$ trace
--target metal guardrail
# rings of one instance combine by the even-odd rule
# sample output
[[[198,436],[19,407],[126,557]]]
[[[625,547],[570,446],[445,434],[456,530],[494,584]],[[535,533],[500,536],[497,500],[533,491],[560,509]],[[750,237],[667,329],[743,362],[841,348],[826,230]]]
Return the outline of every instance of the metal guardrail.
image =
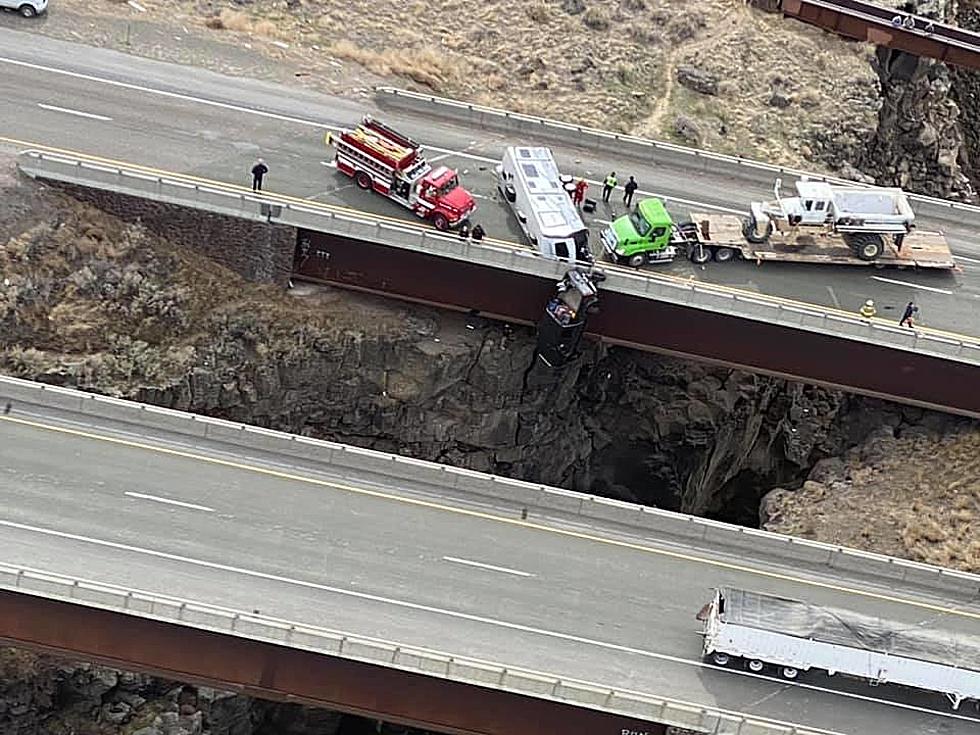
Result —
[[[19,156],[19,168],[29,175],[255,221],[263,221],[330,233],[438,256],[559,281],[567,267],[559,261],[542,257],[530,248],[500,240],[466,241],[427,227],[306,200],[272,194],[256,194],[248,190],[215,182],[204,182],[176,174],[163,175],[140,167],[128,167],[37,151],[26,151]],[[898,349],[980,366],[980,339],[919,328],[912,330],[884,321],[864,320],[858,315],[716,285],[603,264],[607,277],[602,289],[693,308]]]
[[[420,674],[613,713],[713,735],[833,735],[825,732],[634,691],[614,689],[597,683],[485,661],[217,606],[207,603],[163,595],[0,563],[0,588],[46,598],[62,600],[136,617],[179,623],[187,627],[231,635]]]
[[[718,153],[663,141],[609,131],[457,100],[380,85],[374,89],[379,102],[417,114],[436,116],[479,128],[560,139],[563,143],[620,154],[626,153],[652,159],[655,152],[662,158],[667,156],[689,168],[716,169],[720,164],[736,169],[765,172],[774,176],[808,177],[812,179],[854,186],[871,186],[866,184],[818,173],[767,163],[749,158]],[[942,209],[964,211],[980,215],[980,206],[917,194],[909,193],[910,200]]]
[[[543,521],[542,512],[551,512],[589,522],[606,522],[641,531],[644,535],[747,558],[772,560],[786,566],[803,565],[830,574],[870,580],[886,588],[898,584],[971,600],[980,595],[980,576],[854,549],[762,531],[655,508],[346,445],[55,386],[0,375],[0,400],[13,402],[13,417],[27,405],[105,421],[170,432],[194,439],[211,440],[231,446],[311,462],[346,479],[351,473],[378,475],[514,505],[516,519],[520,509],[530,510],[530,522]]]

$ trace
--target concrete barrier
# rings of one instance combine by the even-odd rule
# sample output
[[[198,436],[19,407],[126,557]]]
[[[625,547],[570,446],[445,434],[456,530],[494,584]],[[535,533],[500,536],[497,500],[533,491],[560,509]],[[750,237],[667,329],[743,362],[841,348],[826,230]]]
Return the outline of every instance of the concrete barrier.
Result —
[[[685,168],[703,170],[724,168],[733,174],[771,183],[776,176],[805,177],[834,183],[863,186],[868,185],[821,173],[804,171],[796,168],[771,164],[747,158],[682,146],[677,144],[568,123],[396,88],[380,86],[375,88],[376,101],[382,106],[427,117],[436,117],[476,128],[556,140],[560,143],[594,151],[606,151],[647,161],[653,160]],[[916,194],[909,194],[911,199],[934,210],[937,216],[943,213],[952,219],[965,213],[980,215],[980,206]]]
[[[19,566],[0,563],[0,588],[51,599],[66,599],[75,603],[128,615],[178,622],[185,626],[283,645],[296,646],[307,650],[460,682],[508,690],[522,695],[549,699],[585,708],[598,709],[714,735],[738,733],[746,717],[662,697],[613,689],[597,683],[567,679],[556,675],[502,665],[377,639],[373,639],[210,605],[199,601],[187,600],[40,572]],[[758,729],[751,731],[759,735],[781,735],[786,732],[801,735],[819,735],[813,731],[783,723],[754,720]],[[141,600],[144,604],[128,604],[133,600]]]
[[[465,496],[513,505],[514,518],[525,509],[533,521],[547,521],[546,513],[555,513],[591,524],[610,523],[667,541],[675,541],[707,551],[729,553],[790,567],[800,563],[848,574],[889,587],[896,582],[963,599],[980,597],[980,576],[819,542],[795,538],[645,506],[399,456],[182,412],[50,386],[20,379],[0,376],[0,399],[16,403],[16,413],[34,407],[49,408],[93,420],[108,419],[126,426],[165,431],[195,439],[204,437],[230,447],[301,459],[341,477],[376,475],[430,487],[449,488]],[[187,451],[205,452],[196,447]]]
[[[224,185],[190,183],[173,174],[173,179],[147,174],[138,167],[114,167],[55,154],[27,150],[19,159],[20,168],[31,176],[69,182],[183,206],[235,216],[266,220],[259,212],[262,204],[273,204],[281,208],[274,221],[278,224],[339,234],[371,242],[525,274],[551,281],[560,280],[567,267],[557,260],[544,258],[520,244],[488,239],[461,243],[458,237],[441,233],[422,225],[383,218],[338,207],[275,195],[257,195]],[[714,285],[606,264],[603,289],[733,316],[898,349],[913,351],[946,359],[980,365],[980,338],[952,335],[917,329],[911,342],[887,322],[862,320],[858,315]]]

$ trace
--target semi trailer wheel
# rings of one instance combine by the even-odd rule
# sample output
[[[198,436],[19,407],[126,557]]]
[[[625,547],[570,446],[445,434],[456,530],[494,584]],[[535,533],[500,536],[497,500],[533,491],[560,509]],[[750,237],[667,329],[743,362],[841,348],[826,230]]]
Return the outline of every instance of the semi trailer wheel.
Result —
[[[711,658],[712,662],[720,666],[727,666],[732,660],[730,655],[723,652],[717,651],[711,654]]]
[[[735,249],[724,247],[718,247],[714,252],[714,260],[719,263],[731,261],[735,256]]]
[[[853,235],[849,238],[849,244],[859,259],[870,262],[878,259],[884,251],[884,242],[881,236],[877,234],[858,233]]]
[[[363,189],[372,189],[372,177],[367,173],[362,171],[355,174],[355,182],[357,186]]]
[[[697,264],[703,264],[709,261],[712,256],[712,252],[710,248],[706,246],[696,244],[694,245],[689,245],[687,254],[690,261]]]
[[[747,661],[747,667],[751,672],[756,673],[760,673],[765,669],[765,664],[760,660],[755,659]]]
[[[799,672],[796,668],[790,667],[781,667],[780,671],[780,675],[785,679],[790,680],[795,680],[799,677]]]

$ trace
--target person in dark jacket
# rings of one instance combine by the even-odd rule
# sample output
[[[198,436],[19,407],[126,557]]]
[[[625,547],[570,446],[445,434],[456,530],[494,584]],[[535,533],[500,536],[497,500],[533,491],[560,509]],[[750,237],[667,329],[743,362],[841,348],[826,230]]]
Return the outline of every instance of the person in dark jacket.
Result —
[[[631,205],[634,194],[638,187],[638,185],[633,176],[630,176],[624,187],[624,191],[623,202],[628,209]]]
[[[907,326],[913,329],[914,325],[913,319],[918,311],[918,307],[911,300],[906,306],[899,324],[901,326]]]
[[[253,191],[260,191],[262,188],[263,177],[268,173],[269,169],[261,157],[251,169],[252,179],[252,187]]]

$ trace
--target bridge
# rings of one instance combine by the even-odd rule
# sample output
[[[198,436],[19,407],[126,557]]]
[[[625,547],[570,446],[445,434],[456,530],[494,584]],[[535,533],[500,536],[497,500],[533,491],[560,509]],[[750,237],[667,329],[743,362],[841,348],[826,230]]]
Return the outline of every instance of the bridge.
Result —
[[[301,273],[330,282],[470,310],[523,323],[535,323],[561,270],[522,247],[515,221],[495,198],[492,168],[503,143],[531,138],[551,143],[564,169],[595,178],[607,170],[636,171],[646,193],[663,196],[674,206],[742,212],[747,201],[765,197],[775,177],[802,173],[751,161],[397,90],[379,89],[375,103],[357,103],[236,79],[11,32],[2,32],[10,129],[0,143],[12,151],[36,150],[21,166],[31,174],[296,228],[308,251],[296,263]],[[962,272],[941,273],[743,263],[696,265],[685,262],[658,269],[634,271],[610,265],[601,314],[589,323],[596,339],[726,364],[969,415],[980,416],[980,397],[956,387],[975,382],[978,357],[976,302],[980,289],[980,253],[975,237],[980,208],[916,196],[915,204],[924,228],[945,230]],[[466,186],[482,197],[479,217],[491,236],[481,245],[440,236],[385,199],[361,192],[325,165],[322,134],[376,110],[428,144],[431,154],[459,168]],[[257,198],[239,184],[251,160],[241,154],[245,140],[273,164],[269,182],[276,193]],[[896,325],[902,306],[914,296],[929,327],[909,331]],[[868,322],[857,317],[856,308],[871,295],[877,300],[882,318]],[[38,74],[45,76],[43,98],[59,101],[55,111],[38,97]]]
[[[572,720],[597,733],[664,732],[667,726],[720,735],[909,735],[935,731],[963,735],[976,731],[979,713],[951,711],[941,696],[819,677],[792,682],[702,663],[695,614],[716,584],[732,584],[795,596],[944,631],[974,630],[980,615],[977,576],[415,460],[15,379],[0,378],[0,401],[11,408],[0,417],[0,491],[6,500],[0,518],[0,640],[266,696],[301,701],[454,733],[553,733]]]
[[[980,69],[980,33],[861,0],[780,0],[779,7],[783,14],[842,36],[972,69]]]

